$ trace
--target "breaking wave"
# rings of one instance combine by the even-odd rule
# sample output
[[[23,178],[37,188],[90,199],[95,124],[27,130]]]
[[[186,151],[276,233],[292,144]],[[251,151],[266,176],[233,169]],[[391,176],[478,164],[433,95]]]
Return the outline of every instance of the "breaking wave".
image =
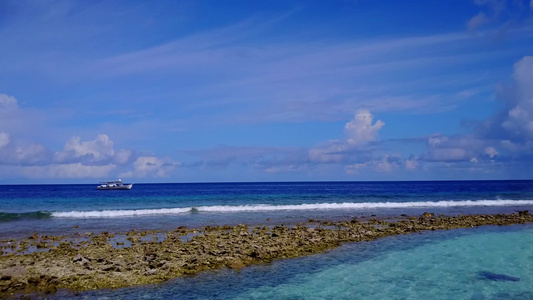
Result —
[[[53,217],[76,218],[107,218],[112,217],[135,216],[157,215],[170,214],[174,214],[187,213],[191,211],[191,208],[163,208],[159,209],[151,209],[129,210],[114,210],[92,211],[81,211],[59,212],[53,212],[52,215]]]
[[[177,208],[144,209],[136,210],[118,210],[86,211],[52,212],[51,217],[72,218],[105,218],[135,216],[164,215],[169,215],[189,213],[221,213],[267,211],[302,210],[336,210],[359,209],[377,209],[400,208],[463,207],[488,206],[512,206],[533,205],[533,200],[466,200],[464,201],[406,202],[385,202],[381,203],[373,202],[354,203],[356,202],[303,204],[293,205],[278,205],[264,204],[244,205],[204,206]]]

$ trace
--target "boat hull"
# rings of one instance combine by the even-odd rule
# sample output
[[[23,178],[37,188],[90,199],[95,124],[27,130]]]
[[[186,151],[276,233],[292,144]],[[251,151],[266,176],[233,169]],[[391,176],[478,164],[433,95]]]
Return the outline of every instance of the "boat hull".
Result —
[[[97,186],[97,189],[100,190],[129,190],[132,188],[133,184],[122,184],[124,185],[114,186]]]

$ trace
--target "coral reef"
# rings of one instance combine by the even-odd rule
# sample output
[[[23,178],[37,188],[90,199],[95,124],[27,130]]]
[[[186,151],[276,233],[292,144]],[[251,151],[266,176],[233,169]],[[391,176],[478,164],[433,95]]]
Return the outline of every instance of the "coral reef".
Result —
[[[194,274],[206,270],[226,267],[237,269],[253,264],[269,262],[276,259],[289,258],[319,253],[347,242],[368,241],[393,235],[405,234],[427,230],[444,230],[491,225],[525,224],[533,222],[533,216],[526,211],[520,211],[514,214],[474,215],[448,217],[425,213],[418,217],[401,216],[393,220],[370,219],[363,222],[355,218],[347,221],[319,221],[313,220],[293,226],[249,227],[245,225],[229,226],[207,226],[203,228],[191,229],[181,226],[171,232],[138,232],[132,231],[122,234],[105,232],[98,234],[86,233],[75,238],[33,235],[21,241],[4,240],[0,258],[0,298],[6,298],[37,293],[51,294],[62,288],[76,291],[157,283],[186,274]]]

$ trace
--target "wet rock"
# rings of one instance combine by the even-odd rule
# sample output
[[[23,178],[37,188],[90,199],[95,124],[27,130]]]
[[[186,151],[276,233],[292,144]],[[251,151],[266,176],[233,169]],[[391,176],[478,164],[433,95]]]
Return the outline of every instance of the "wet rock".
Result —
[[[434,213],[424,212],[422,215],[422,217],[428,219],[428,218],[432,218],[434,217]]]
[[[57,289],[54,285],[51,285],[44,287],[43,292],[46,294],[51,294],[56,293]]]
[[[27,274],[27,271],[25,267],[21,266],[14,266],[7,269],[2,272],[2,277],[6,276],[7,277],[21,277]]]
[[[77,254],[72,260],[72,261],[80,264],[84,264],[89,263],[89,260],[81,255],[82,254]]]
[[[246,266],[242,260],[232,260],[227,266],[232,269],[240,269]]]

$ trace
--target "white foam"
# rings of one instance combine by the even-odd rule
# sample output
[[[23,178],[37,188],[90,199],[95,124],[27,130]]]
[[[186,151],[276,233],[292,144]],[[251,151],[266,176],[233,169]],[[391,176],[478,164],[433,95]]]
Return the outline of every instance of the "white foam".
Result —
[[[412,208],[435,207],[457,207],[480,206],[510,206],[533,205],[533,200],[466,200],[462,201],[413,202],[386,202],[380,203],[372,202],[354,203],[350,202],[346,203],[325,203],[311,204],[289,205],[269,205],[265,204],[234,206],[213,206],[195,207],[200,212],[234,212],[257,211],[269,211],[292,210],[319,210],[342,209],[369,209],[392,208]]]
[[[152,209],[130,210],[114,210],[92,211],[81,211],[59,212],[53,212],[52,215],[53,217],[74,218],[110,218],[114,217],[137,216],[155,215],[170,214],[175,214],[186,213],[191,211],[190,207],[186,208],[174,208]]]
[[[424,202],[384,202],[380,203],[372,202],[354,203],[356,202],[334,203],[300,204],[296,205],[279,205],[263,204],[232,206],[205,206],[178,208],[145,209],[137,210],[118,210],[86,211],[53,212],[52,217],[73,218],[107,218],[131,216],[164,215],[190,213],[194,211],[201,213],[203,212],[218,213],[266,211],[301,210],[334,210],[357,209],[376,209],[399,208],[464,207],[487,206],[514,206],[533,205],[533,200],[465,200],[461,201],[438,201],[434,202],[430,201]]]

